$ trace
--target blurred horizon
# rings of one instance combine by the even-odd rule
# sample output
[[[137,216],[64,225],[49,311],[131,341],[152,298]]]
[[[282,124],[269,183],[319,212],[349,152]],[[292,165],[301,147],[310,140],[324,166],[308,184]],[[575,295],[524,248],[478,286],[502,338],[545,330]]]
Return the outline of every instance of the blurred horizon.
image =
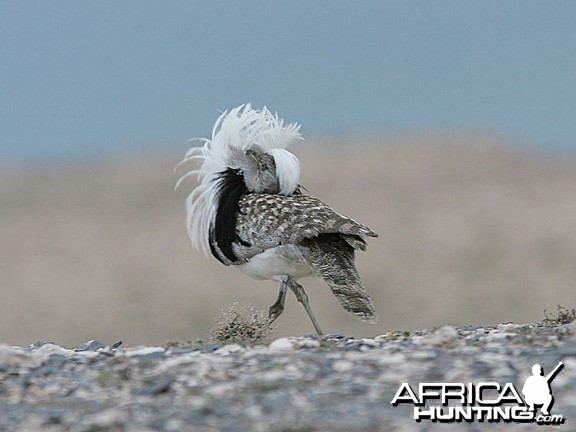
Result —
[[[93,3],[0,0],[0,56],[4,59],[0,74],[0,163],[69,163],[121,153],[166,149],[189,138],[208,135],[219,111],[248,102],[277,111],[286,121],[301,123],[304,137],[343,136],[384,136],[410,134],[477,132],[514,139],[520,146],[558,153],[576,153],[576,123],[573,118],[576,95],[576,34],[572,29],[576,14],[576,2],[515,1],[479,3],[452,1],[438,2],[415,1],[309,2],[269,3],[262,0],[213,2],[104,1]]]
[[[368,251],[357,253],[357,268],[375,303],[380,319],[376,326],[363,323],[346,314],[323,281],[311,278],[301,280],[324,332],[370,337],[392,330],[414,330],[442,325],[495,324],[502,322],[532,322],[544,319],[544,310],[555,311],[558,304],[571,308],[576,305],[576,223],[576,165],[573,159],[537,156],[495,139],[471,135],[456,137],[374,139],[361,142],[342,139],[337,146],[327,147],[325,142],[300,142],[292,149],[302,162],[302,186],[339,212],[367,224],[381,236],[368,242]],[[111,161],[32,170],[0,171],[0,299],[0,342],[24,345],[39,340],[50,340],[70,347],[94,338],[110,344],[121,338],[128,345],[205,339],[220,311],[235,302],[252,304],[265,312],[278,295],[275,281],[256,281],[193,250],[186,232],[184,199],[195,183],[192,178],[174,193],[174,182],[186,169],[175,172],[172,152],[118,158]],[[302,308],[291,294],[273,337],[303,334],[313,330]]]

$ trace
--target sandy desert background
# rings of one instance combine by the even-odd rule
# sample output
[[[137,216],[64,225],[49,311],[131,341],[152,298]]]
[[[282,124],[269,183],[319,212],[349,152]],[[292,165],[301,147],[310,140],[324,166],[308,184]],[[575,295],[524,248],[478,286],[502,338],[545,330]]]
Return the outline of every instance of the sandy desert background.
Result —
[[[302,183],[312,195],[320,198],[340,212],[366,223],[381,235],[370,241],[368,251],[357,255],[357,266],[376,304],[380,319],[377,325],[362,324],[342,310],[323,281],[311,279],[302,280],[324,332],[371,336],[398,329],[410,329],[447,324],[522,322],[542,319],[544,309],[554,311],[557,305],[576,306],[576,159],[521,150],[512,142],[484,135],[465,134],[457,135],[309,139],[293,148],[302,161]],[[145,155],[124,154],[107,160],[62,167],[4,168],[0,176],[0,342],[25,344],[44,339],[71,346],[95,338],[109,344],[121,339],[130,345],[205,338],[218,313],[234,302],[251,303],[265,310],[275,301],[278,286],[270,281],[255,281],[193,250],[185,233],[184,199],[195,183],[192,179],[174,193],[174,183],[185,170],[172,171],[187,147],[183,146]],[[303,309],[290,293],[276,335],[299,335],[313,330]]]

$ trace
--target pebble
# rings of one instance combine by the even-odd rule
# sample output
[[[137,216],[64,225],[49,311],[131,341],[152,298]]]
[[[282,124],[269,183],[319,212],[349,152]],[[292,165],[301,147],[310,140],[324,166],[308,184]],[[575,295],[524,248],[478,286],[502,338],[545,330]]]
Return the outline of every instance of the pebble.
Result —
[[[74,351],[78,352],[87,351],[97,351],[106,347],[107,346],[98,341],[94,340],[91,340],[74,348]]]
[[[508,323],[502,323],[504,324],[499,324],[496,329],[500,332],[504,332],[511,333],[515,331],[513,330],[518,330],[522,328],[522,326],[518,324]]]
[[[431,333],[415,338],[418,343],[422,344],[438,346],[443,345],[451,345],[457,342],[459,337],[458,331],[452,326],[445,325],[439,328]]]
[[[332,365],[332,369],[337,372],[341,373],[351,371],[354,367],[354,363],[350,361],[346,360],[336,360]]]
[[[86,417],[85,423],[88,430],[113,430],[121,426],[126,422],[127,414],[119,408],[109,408],[101,411],[95,414],[90,415]]]
[[[297,348],[309,348],[307,349],[313,348],[317,348],[321,345],[319,341],[315,339],[306,338],[302,340],[298,340],[295,344]]]
[[[170,375],[161,376],[152,378],[148,378],[146,382],[141,386],[133,390],[133,394],[138,395],[153,395],[162,393],[167,392],[174,380],[174,377]]]
[[[125,351],[125,356],[128,357],[139,357],[152,354],[164,353],[166,351],[164,348],[160,347],[139,347],[131,349]]]
[[[565,333],[569,334],[576,335],[576,321],[571,323],[565,324],[560,326],[559,329],[561,333]]]
[[[296,344],[293,338],[284,337],[274,340],[269,346],[270,350],[277,351],[291,351],[295,349],[296,345]]]
[[[225,345],[221,347],[214,351],[216,355],[217,354],[223,356],[227,356],[233,354],[238,354],[244,352],[245,350],[243,347],[238,344],[228,344],[230,345]]]

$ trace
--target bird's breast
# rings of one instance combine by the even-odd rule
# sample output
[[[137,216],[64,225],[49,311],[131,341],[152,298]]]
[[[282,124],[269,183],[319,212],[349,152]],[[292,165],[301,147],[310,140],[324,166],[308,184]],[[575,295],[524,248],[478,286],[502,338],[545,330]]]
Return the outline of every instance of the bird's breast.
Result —
[[[291,276],[296,279],[313,275],[315,272],[306,262],[298,248],[293,245],[282,245],[265,251],[252,257],[245,263],[238,265],[238,268],[245,274],[255,279],[267,279],[281,282],[286,276]]]

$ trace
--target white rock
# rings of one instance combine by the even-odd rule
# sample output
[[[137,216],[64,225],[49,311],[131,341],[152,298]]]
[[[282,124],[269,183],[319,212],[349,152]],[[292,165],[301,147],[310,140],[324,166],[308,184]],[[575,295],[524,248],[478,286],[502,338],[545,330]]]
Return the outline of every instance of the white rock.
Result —
[[[156,366],[155,371],[156,374],[164,373],[168,371],[173,369],[177,369],[185,365],[192,364],[196,364],[196,370],[203,370],[205,363],[199,360],[200,352],[194,352],[170,357],[164,361],[161,362]]]
[[[73,357],[76,353],[72,350],[63,348],[57,345],[53,344],[45,344],[33,352],[36,355],[44,357],[48,357],[55,354],[67,357]]]
[[[34,357],[33,353],[24,349],[25,348],[10,346],[6,344],[0,344],[0,363],[11,365],[32,366],[37,366],[42,360]]]
[[[161,347],[139,347],[125,351],[125,357],[141,356],[165,351],[165,349]]]
[[[316,348],[320,347],[320,342],[318,341],[319,340],[306,338],[306,339],[297,341],[296,344],[298,348]]]
[[[296,345],[295,341],[292,339],[287,337],[283,337],[275,340],[269,345],[270,350],[283,351],[291,351],[295,349]]]
[[[258,375],[258,379],[263,382],[270,383],[276,382],[285,378],[286,374],[286,372],[282,370],[273,370],[268,372],[264,372]]]
[[[421,343],[435,346],[440,345],[446,344],[448,345],[453,344],[458,341],[459,336],[457,330],[452,326],[446,325],[441,327],[432,333],[421,337],[420,340]]]
[[[228,394],[232,393],[237,387],[236,383],[230,382],[225,382],[223,383],[219,383],[211,385],[206,388],[205,393],[206,393],[217,398],[221,398]]]
[[[504,324],[499,324],[497,327],[498,330],[502,332],[511,332],[522,328],[522,325],[515,324],[509,323],[502,323]]]
[[[400,352],[393,353],[383,356],[378,356],[378,363],[383,366],[388,367],[392,365],[404,364],[406,361],[406,355]],[[415,354],[418,350],[411,354],[411,356]]]
[[[54,355],[58,355],[63,356],[68,358],[75,357],[79,357],[92,358],[98,356],[100,352],[90,351],[80,352],[76,352],[70,349],[64,348],[54,344],[46,344],[35,350],[31,354],[36,357],[41,362],[46,361],[50,356]]]
[[[288,363],[283,369],[283,373],[286,378],[291,379],[297,379],[301,378],[303,374],[299,366],[293,363]]]
[[[510,338],[516,336],[516,333],[504,332],[492,331],[487,335],[486,339],[489,340],[498,340]]]
[[[118,408],[109,408],[94,414],[89,417],[86,422],[88,425],[93,426],[97,429],[104,428],[108,429],[109,428],[111,429],[115,427],[124,423],[126,419],[126,413]]]
[[[558,329],[561,333],[576,334],[576,321],[574,321],[574,322],[566,324],[564,324],[558,327]]]
[[[245,348],[244,348],[238,344],[227,344],[229,345],[224,345],[224,346],[215,351],[215,354],[226,356],[231,355],[229,354],[241,353],[245,351]]]
[[[380,345],[378,342],[373,339],[367,338],[362,338],[361,341],[362,344],[371,347],[379,347]]]
[[[332,368],[337,372],[343,373],[352,370],[354,367],[354,363],[350,361],[346,360],[337,360],[332,364]]]

